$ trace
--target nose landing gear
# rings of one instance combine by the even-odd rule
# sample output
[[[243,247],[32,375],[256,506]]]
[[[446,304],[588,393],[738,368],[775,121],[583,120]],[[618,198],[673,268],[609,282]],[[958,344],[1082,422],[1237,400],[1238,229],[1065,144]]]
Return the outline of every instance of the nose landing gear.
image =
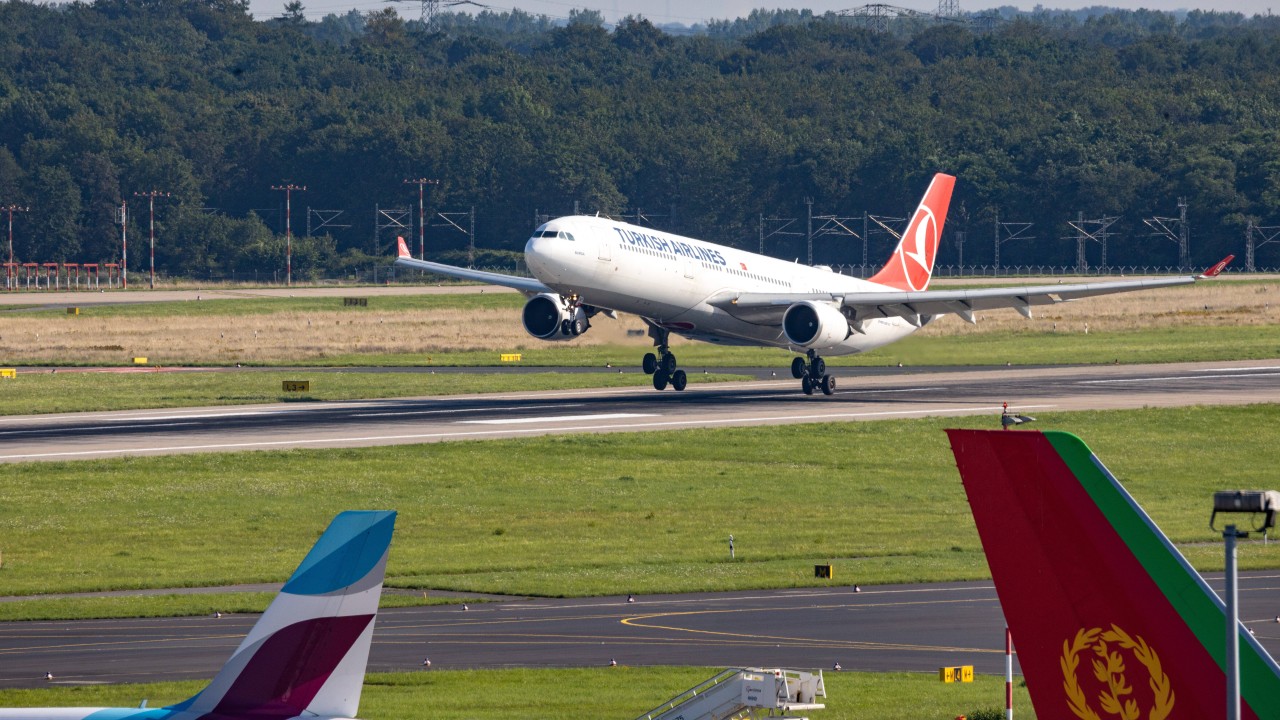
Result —
[[[820,389],[825,396],[834,394],[837,379],[826,373],[825,361],[813,350],[809,350],[807,354],[808,362],[804,358],[798,357],[793,359],[791,370],[794,377],[800,379],[802,391],[807,395],[812,395],[814,391]]]

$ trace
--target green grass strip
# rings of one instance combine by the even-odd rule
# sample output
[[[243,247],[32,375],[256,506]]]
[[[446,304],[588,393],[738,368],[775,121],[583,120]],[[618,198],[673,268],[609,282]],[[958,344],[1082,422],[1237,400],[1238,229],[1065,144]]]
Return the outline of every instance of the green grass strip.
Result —
[[[342,449],[233,453],[7,465],[0,514],[0,587],[12,595],[147,588],[200,587],[283,581],[334,514],[347,508],[400,510],[388,571],[388,586],[548,596],[573,596],[981,579],[989,576],[943,427],[996,427],[995,415],[987,417],[686,430]],[[1204,509],[1214,490],[1251,484],[1280,464],[1280,450],[1271,436],[1280,419],[1280,405],[1038,414],[1040,429],[1062,428],[1086,437],[1128,489],[1197,567],[1221,570],[1220,538],[1206,530]],[[1280,544],[1242,543],[1241,568],[1280,567]],[[1198,460],[1209,446],[1228,461],[1206,474]],[[833,562],[836,576],[831,581],[813,579],[813,564]],[[728,558],[727,535],[735,535],[737,558]]]
[[[367,677],[359,714],[363,720],[509,720],[514,717],[547,720],[615,719],[629,720],[717,673],[719,668],[679,667],[628,667],[623,664],[618,667],[545,669],[433,670],[413,673],[374,673]],[[874,673],[825,671],[826,709],[811,712],[813,720],[951,720],[960,715],[973,715],[973,711],[1004,708],[1004,682],[1001,676],[977,675],[972,683],[943,684],[935,673]],[[179,702],[202,689],[204,682],[169,682],[146,684],[107,685],[0,691],[0,707],[136,707],[145,698],[151,708]],[[1015,715],[1020,720],[1035,720],[1026,689],[1019,681],[1014,688]],[[939,662],[960,665],[969,659],[948,657]]]

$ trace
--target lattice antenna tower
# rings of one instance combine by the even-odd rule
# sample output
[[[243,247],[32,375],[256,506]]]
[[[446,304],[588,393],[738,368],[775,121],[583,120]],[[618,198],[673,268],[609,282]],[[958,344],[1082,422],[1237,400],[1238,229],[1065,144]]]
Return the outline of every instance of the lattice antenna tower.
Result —
[[[1001,266],[1000,254],[1001,246],[1006,242],[1013,240],[1032,240],[1036,237],[1022,234],[1029,230],[1034,224],[1029,222],[1002,222],[997,211],[994,218],[995,237],[994,242],[994,256],[993,263],[995,271],[998,274]]]
[[[1068,238],[1076,240],[1077,246],[1077,272],[1084,275],[1088,269],[1086,250],[1086,243],[1090,240],[1100,243],[1101,247],[1100,269],[1106,270],[1108,266],[1107,253],[1107,245],[1110,234],[1107,229],[1117,221],[1119,217],[1107,217],[1085,220],[1082,212],[1078,212],[1077,220],[1068,222],[1069,226],[1075,230],[1077,234]]]
[[[1166,238],[1179,246],[1179,269],[1185,269],[1190,267],[1189,251],[1189,229],[1186,217],[1188,206],[1185,197],[1178,198],[1179,218],[1157,217],[1147,218],[1142,221],[1154,231],[1152,235]],[[1171,226],[1176,224],[1177,232],[1175,233]]]
[[[1246,229],[1246,262],[1245,271],[1250,272],[1256,272],[1256,248],[1268,244],[1280,242],[1280,226],[1260,226],[1250,220]],[[1261,238],[1260,242],[1257,238]]]
[[[959,2],[959,0],[939,0],[936,13],[939,18],[951,18],[960,17],[962,13]]]

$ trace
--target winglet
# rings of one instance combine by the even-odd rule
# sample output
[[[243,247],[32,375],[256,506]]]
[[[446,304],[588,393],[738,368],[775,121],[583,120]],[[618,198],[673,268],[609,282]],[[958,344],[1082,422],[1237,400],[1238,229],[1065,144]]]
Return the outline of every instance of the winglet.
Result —
[[[1206,270],[1198,276],[1198,279],[1206,279],[1216,277],[1234,260],[1235,255],[1228,255],[1217,263]]]
[[[398,258],[411,258],[412,256],[405,240],[402,236],[397,236],[398,248]]]

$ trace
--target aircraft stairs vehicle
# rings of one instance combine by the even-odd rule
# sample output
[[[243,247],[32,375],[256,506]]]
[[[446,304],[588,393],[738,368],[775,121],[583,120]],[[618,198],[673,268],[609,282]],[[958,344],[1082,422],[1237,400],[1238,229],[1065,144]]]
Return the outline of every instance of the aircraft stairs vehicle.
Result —
[[[639,716],[635,720],[739,720],[745,718],[777,718],[781,720],[808,720],[794,712],[822,709],[826,706],[816,701],[826,696],[822,673],[782,669],[730,668],[677,695],[661,705]]]

